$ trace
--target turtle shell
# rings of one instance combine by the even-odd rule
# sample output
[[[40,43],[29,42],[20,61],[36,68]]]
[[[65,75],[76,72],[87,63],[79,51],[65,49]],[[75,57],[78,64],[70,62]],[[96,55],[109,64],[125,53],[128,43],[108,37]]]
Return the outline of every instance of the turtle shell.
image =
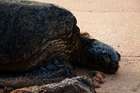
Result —
[[[48,59],[55,56],[59,56],[70,57],[72,51],[77,48],[76,45],[79,42],[78,39],[80,35],[80,32],[74,29],[77,29],[76,23],[76,19],[73,15],[72,13],[67,10],[51,4],[31,3],[23,3],[17,2],[19,3],[12,2],[12,3],[0,1],[0,71],[25,71],[27,70],[43,64],[46,64]]]

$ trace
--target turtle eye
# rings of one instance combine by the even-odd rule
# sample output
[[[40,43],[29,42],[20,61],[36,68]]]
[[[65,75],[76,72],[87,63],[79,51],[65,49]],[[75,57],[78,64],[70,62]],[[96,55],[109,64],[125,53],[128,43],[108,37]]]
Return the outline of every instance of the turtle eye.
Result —
[[[101,56],[99,56],[99,57],[101,69],[103,72],[110,74],[114,74],[118,69],[119,65],[118,66],[118,61],[114,60],[116,61],[112,61],[112,55],[109,55],[105,54]]]
[[[106,55],[103,55],[102,58],[105,64],[109,64],[111,61],[111,60],[110,56]]]

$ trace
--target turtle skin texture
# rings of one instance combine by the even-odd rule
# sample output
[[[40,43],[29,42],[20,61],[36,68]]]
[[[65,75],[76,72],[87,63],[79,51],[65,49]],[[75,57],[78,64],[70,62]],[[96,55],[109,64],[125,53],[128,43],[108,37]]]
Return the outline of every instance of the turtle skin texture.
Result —
[[[67,77],[71,77],[72,73],[72,67],[84,67],[89,68],[92,70],[96,70],[111,74],[116,73],[119,67],[120,55],[117,51],[110,46],[106,44],[95,39],[89,37],[80,33],[80,29],[77,25],[77,21],[74,15],[69,11],[63,8],[56,6],[52,4],[48,4],[33,2],[8,2],[0,1],[0,74],[0,86],[5,86],[17,88],[26,86],[37,85],[41,85],[45,83],[50,83],[51,79],[54,79],[53,82],[59,81]],[[59,78],[62,77],[62,79]]]

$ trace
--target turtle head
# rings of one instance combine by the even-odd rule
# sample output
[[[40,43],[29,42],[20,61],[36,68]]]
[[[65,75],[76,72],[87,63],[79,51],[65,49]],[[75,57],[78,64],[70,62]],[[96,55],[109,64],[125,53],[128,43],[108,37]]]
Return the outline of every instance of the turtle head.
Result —
[[[88,46],[87,51],[87,52],[89,55],[90,62],[92,62],[95,67],[96,68],[104,72],[109,74],[113,74],[116,73],[119,67],[119,62],[121,57],[120,55],[115,49],[108,45],[104,43],[97,40],[93,40],[95,41],[93,42]]]
[[[79,64],[82,64],[82,66],[87,67],[91,69],[101,71],[109,74],[113,74],[116,73],[119,67],[119,62],[121,57],[120,55],[115,49],[108,45],[100,41],[95,39],[91,39],[88,34],[82,34],[80,40],[82,48],[81,50],[82,50],[80,59],[81,59]]]

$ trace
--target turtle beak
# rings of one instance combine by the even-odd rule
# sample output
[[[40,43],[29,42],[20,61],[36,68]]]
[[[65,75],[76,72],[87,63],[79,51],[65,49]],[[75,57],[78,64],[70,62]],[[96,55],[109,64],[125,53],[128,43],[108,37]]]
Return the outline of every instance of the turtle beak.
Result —
[[[120,54],[117,52],[115,52],[115,54],[111,56],[111,62],[109,66],[110,71],[109,69],[108,72],[110,74],[115,74],[117,71],[119,67],[119,62],[121,58]]]
[[[119,62],[121,58],[120,54],[116,51],[115,50],[114,54],[111,55],[111,61],[114,63],[118,63]]]
[[[118,61],[122,60],[121,59],[121,57],[120,53],[117,52],[118,57]]]

